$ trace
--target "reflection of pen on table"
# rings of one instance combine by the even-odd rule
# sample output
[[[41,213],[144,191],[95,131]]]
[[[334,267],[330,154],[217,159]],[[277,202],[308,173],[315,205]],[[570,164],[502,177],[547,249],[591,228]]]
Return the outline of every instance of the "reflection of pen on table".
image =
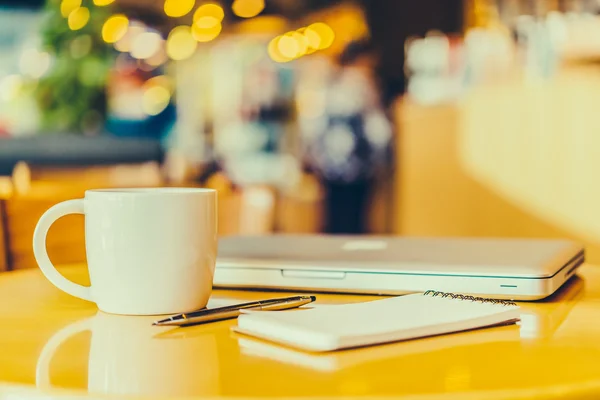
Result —
[[[185,326],[233,318],[239,316],[244,310],[267,311],[273,311],[290,309],[299,307],[317,300],[315,296],[295,296],[291,297],[264,300],[210,309],[206,309],[188,313],[175,315],[165,319],[154,322],[153,325],[160,326]]]

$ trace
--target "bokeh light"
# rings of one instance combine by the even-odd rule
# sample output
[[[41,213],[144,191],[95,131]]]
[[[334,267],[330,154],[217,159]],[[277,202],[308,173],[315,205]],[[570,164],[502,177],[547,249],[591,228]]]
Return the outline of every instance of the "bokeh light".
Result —
[[[162,45],[163,40],[160,34],[152,31],[148,31],[137,35],[131,44],[131,48],[130,52],[132,57],[138,59],[147,59],[151,57],[159,51]]]
[[[69,48],[71,55],[74,59],[78,59],[82,58],[86,56],[90,53],[92,46],[92,39],[90,35],[84,34],[85,35],[80,35],[73,39],[70,44]]]
[[[106,6],[111,4],[116,0],[93,0],[93,3],[97,6]]]
[[[166,51],[164,46],[160,46],[157,52],[153,55],[145,60],[146,64],[147,64],[152,67],[157,67],[167,62],[168,58]]]
[[[52,59],[49,53],[30,48],[24,51],[21,56],[19,62],[19,68],[22,74],[37,79],[41,78],[49,69],[51,64]]]
[[[142,99],[142,105],[143,111],[147,114],[152,116],[160,114],[168,105],[171,98],[171,94],[168,88],[160,85],[150,85],[145,88]]]
[[[328,25],[324,23],[318,22],[307,27],[303,27],[276,37],[269,42],[268,47],[268,53],[271,59],[276,62],[287,62],[312,53],[318,50],[323,50],[329,47],[333,44],[335,37],[333,29]]]
[[[164,5],[164,11],[167,16],[172,17],[180,17],[184,16],[190,12],[193,8],[195,4],[195,0],[165,0]]]
[[[315,50],[320,48],[321,38],[319,34],[315,31],[311,29],[305,29],[303,33],[307,40],[310,48]]]
[[[125,35],[114,44],[114,46],[118,51],[123,52],[129,52],[131,49],[131,45],[133,41],[140,34],[144,33],[147,29],[145,25],[137,21],[130,21],[127,29]]]
[[[281,37],[282,36],[277,36],[271,40],[268,46],[268,53],[270,57],[273,61],[283,63],[283,62],[287,62],[291,60],[291,58],[283,56],[279,50],[279,41]]]
[[[296,57],[299,51],[299,46],[296,40],[293,36],[289,34],[284,34],[286,35],[281,36],[278,42],[277,47],[279,51],[282,56],[287,58],[292,59]]]
[[[172,94],[174,90],[174,84],[171,78],[165,75],[159,75],[151,78],[147,80],[144,84],[144,86],[146,89],[150,87],[156,86],[160,86],[165,88]]]
[[[107,43],[115,43],[124,37],[127,31],[129,24],[129,20],[125,15],[121,14],[116,14],[107,19],[102,28],[102,36],[103,40]]]
[[[190,26],[177,26],[171,31],[167,40],[166,51],[169,57],[174,60],[183,60],[192,56],[197,48],[197,40],[193,37]]]
[[[265,4],[264,0],[235,0],[232,5],[232,10],[234,13],[236,15],[243,18],[250,18],[256,16],[262,12],[265,8]]]
[[[69,17],[70,13],[79,8],[80,8],[81,4],[81,0],[62,0],[60,7],[61,14],[64,18],[68,18]]]
[[[308,49],[308,41],[306,37],[302,34],[298,32],[294,32],[290,33],[290,35],[295,41],[298,48],[297,53],[295,57],[300,57],[306,54]]]
[[[335,38],[335,34],[332,28],[328,25],[321,22],[320,22],[309,25],[305,31],[305,35],[309,41],[312,47],[315,42],[315,35],[319,37],[318,46],[317,48],[322,50],[330,47],[333,43]]]
[[[198,21],[201,17],[212,17],[216,19],[220,22],[224,19],[224,11],[222,7],[216,4],[211,3],[207,3],[199,7],[194,14],[193,18],[194,22]]]
[[[88,22],[90,18],[90,12],[88,8],[84,7],[79,7],[70,13],[68,17],[68,25],[70,29],[75,31],[83,28]]]
[[[218,25],[220,25],[221,21],[215,17],[213,16],[203,16],[194,21],[194,25],[201,29],[209,29],[213,28]]]
[[[222,29],[222,25],[218,22],[216,24],[206,28],[201,27],[196,22],[192,27],[192,35],[195,40],[199,42],[208,42],[216,38],[220,33]],[[202,17],[199,21],[203,20]]]

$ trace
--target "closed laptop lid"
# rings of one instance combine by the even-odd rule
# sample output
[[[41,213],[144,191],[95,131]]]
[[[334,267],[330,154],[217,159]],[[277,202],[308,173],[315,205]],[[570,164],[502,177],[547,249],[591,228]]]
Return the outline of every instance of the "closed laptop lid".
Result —
[[[550,239],[478,238],[437,238],[374,236],[283,235],[268,235],[264,236],[233,236],[220,238],[217,268],[241,268],[327,270],[384,273],[439,274],[474,276],[503,276],[539,278],[551,276],[567,265],[580,264],[583,258],[583,248],[578,244],[568,240]]]

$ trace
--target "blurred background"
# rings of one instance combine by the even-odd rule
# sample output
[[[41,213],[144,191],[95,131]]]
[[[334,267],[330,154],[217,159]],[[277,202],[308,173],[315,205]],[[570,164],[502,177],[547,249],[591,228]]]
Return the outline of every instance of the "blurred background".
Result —
[[[35,267],[30,241],[37,220],[51,204],[83,195],[86,189],[104,187],[167,186],[212,187],[219,191],[219,234],[312,233],[441,236],[566,237],[585,242],[591,262],[600,262],[600,192],[596,175],[600,168],[600,124],[595,106],[600,103],[600,1],[591,0],[209,0],[0,0],[0,270]],[[68,216],[55,225],[49,234],[49,253],[56,264],[84,261],[83,216]]]

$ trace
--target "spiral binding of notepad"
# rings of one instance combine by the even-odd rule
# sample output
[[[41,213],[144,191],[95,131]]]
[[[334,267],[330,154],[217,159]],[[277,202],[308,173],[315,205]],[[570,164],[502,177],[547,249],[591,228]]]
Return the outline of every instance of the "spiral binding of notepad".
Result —
[[[516,306],[516,303],[511,301],[479,297],[469,295],[465,295],[438,291],[433,290],[429,290],[425,292],[424,291],[423,295],[435,297],[448,298],[469,301],[487,303],[509,306]]]

